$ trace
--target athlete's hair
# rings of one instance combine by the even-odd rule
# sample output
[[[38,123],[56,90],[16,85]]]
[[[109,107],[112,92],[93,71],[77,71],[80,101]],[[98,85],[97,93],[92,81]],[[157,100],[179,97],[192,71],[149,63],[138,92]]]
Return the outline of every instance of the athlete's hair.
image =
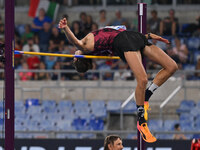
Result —
[[[110,144],[114,145],[114,142],[118,139],[122,140],[121,139],[118,135],[110,135],[106,137],[104,141],[104,150],[109,150],[108,145]]]
[[[81,58],[77,58],[77,60],[75,61],[73,61],[73,65],[77,72],[82,73],[84,73],[90,69],[92,69],[92,59]]]

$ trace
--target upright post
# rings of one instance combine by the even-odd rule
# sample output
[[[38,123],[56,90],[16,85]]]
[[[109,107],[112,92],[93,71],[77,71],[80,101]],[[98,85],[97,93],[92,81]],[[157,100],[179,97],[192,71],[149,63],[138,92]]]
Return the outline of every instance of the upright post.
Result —
[[[14,69],[13,65],[14,61],[13,57],[14,43],[14,0],[6,0],[5,3],[5,150],[14,150]]]
[[[147,4],[145,3],[138,3],[138,31],[143,34],[146,34],[146,28],[147,12]],[[138,146],[138,150],[145,150],[145,141],[143,140],[139,131],[137,131],[138,142],[136,143],[138,143],[137,148]],[[143,63],[144,67],[146,66],[145,59],[143,59]]]

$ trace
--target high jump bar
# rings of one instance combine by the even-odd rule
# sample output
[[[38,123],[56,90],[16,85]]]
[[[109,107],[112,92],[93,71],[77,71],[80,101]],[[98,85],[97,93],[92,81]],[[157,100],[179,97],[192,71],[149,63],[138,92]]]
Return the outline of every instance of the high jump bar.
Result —
[[[81,58],[94,59],[120,59],[120,57],[118,56],[101,56],[85,55],[81,55],[65,54],[49,53],[33,52],[19,51],[15,50],[14,53],[15,54],[23,54],[32,55],[45,56],[49,56],[60,57],[64,57],[75,58],[73,57],[77,58]]]

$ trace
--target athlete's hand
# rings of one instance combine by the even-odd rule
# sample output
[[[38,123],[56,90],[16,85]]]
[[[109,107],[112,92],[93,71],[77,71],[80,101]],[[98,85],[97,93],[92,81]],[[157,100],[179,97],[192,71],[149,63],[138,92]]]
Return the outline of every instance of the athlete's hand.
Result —
[[[66,26],[67,28],[67,20],[68,19],[64,18],[60,20],[58,27],[61,29],[65,28]]]
[[[167,44],[171,43],[167,40],[168,39],[162,38],[162,37],[152,33],[150,35],[151,38],[156,40],[161,41]]]

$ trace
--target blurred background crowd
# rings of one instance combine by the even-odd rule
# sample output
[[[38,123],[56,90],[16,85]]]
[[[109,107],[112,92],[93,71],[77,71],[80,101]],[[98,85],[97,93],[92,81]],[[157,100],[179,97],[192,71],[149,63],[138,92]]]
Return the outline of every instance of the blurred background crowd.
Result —
[[[200,70],[200,16],[194,16],[197,22],[182,24],[181,25],[174,9],[170,9],[167,16],[160,18],[158,10],[151,10],[150,15],[147,19],[147,32],[158,34],[168,39],[172,43],[166,44],[151,39],[151,42],[161,48],[171,57],[176,61],[180,70],[185,70],[193,68],[193,70]],[[56,21],[47,16],[44,8],[40,8],[38,15],[33,18],[32,23],[16,25],[15,32],[15,49],[18,50],[36,52],[62,53],[67,54],[74,54],[76,49],[67,39],[62,31],[57,27],[58,19]],[[69,20],[69,25],[72,31],[78,39],[81,39],[90,32],[104,27],[108,25],[125,25],[129,31],[130,30],[138,31],[138,19],[134,17],[131,21],[126,18],[120,10],[115,10],[115,15],[111,18],[107,17],[107,9],[101,9],[97,18],[94,18],[91,13],[84,11],[79,13],[79,19],[71,22]],[[16,55],[15,60],[15,69],[37,69],[42,70],[46,69],[51,70],[73,70],[71,58],[49,57],[43,57],[26,55]],[[122,70],[129,69],[127,64],[126,64],[120,60],[101,60],[95,59],[93,62],[93,70]],[[21,72],[19,75],[21,80],[57,80],[58,76],[56,73],[41,73]],[[69,74],[63,73],[61,77],[62,80],[85,80],[83,79],[95,80],[99,78],[98,73],[84,74]],[[117,73],[105,73],[103,77],[104,80],[129,80],[134,79],[133,75],[129,72],[125,73],[115,72]],[[103,2],[98,0],[92,1],[85,1],[77,0],[73,1],[72,5],[86,5],[90,4],[97,5]],[[146,59],[146,68],[150,70],[159,69],[160,66]],[[0,40],[4,42],[4,21],[0,16]],[[189,77],[193,79],[200,79],[200,74],[196,73]],[[168,1],[152,1],[151,4],[158,3],[168,4]],[[59,1],[55,1],[63,5],[67,4],[68,0],[61,0]],[[114,3],[120,5],[123,1],[109,1],[110,4]],[[134,1],[130,0],[124,3],[128,5],[130,4],[135,5]],[[62,17],[71,18],[67,14],[63,14]],[[153,78],[150,73],[148,78]],[[4,64],[0,64],[0,68],[2,68]],[[0,78],[4,78],[2,72]],[[195,1],[190,1],[190,3],[195,3]],[[135,11],[136,15],[137,11]]]

